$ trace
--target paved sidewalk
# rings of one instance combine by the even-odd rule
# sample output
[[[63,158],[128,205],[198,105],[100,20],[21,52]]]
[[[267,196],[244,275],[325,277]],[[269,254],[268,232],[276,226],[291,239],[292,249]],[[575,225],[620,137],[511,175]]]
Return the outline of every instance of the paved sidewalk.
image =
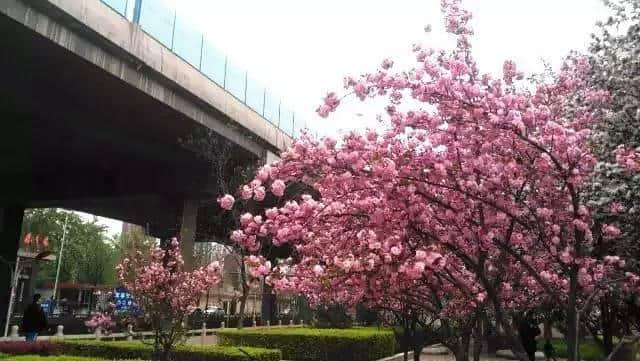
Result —
[[[451,354],[443,355],[428,355],[422,354],[420,360],[423,361],[455,361],[455,357]],[[493,357],[495,356],[482,355],[480,359],[482,361],[507,361],[507,360],[503,358]]]
[[[423,361],[455,361],[455,357],[451,354],[441,355],[428,355],[422,354],[420,360]],[[509,359],[493,356],[485,355],[481,355],[480,360],[483,361],[509,361]],[[559,359],[558,357],[557,361],[566,361],[566,359]],[[409,360],[412,361],[412,359]]]

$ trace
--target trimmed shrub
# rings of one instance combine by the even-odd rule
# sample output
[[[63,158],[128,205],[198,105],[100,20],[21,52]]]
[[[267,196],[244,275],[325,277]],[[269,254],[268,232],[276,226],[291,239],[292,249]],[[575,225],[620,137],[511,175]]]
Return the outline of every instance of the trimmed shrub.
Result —
[[[249,347],[241,347],[242,351],[237,347],[230,347],[210,346],[208,347],[185,345],[176,347],[172,355],[174,359],[182,361],[277,361],[281,360],[281,352],[277,350],[272,350]],[[134,341],[60,341],[59,343],[64,354],[81,356],[98,357],[103,357],[109,359],[150,359],[153,351],[153,346]],[[248,353],[250,357],[243,353],[242,350]]]
[[[44,342],[8,341],[0,342],[0,353],[11,355],[24,355],[28,354],[33,355],[56,355],[61,353],[61,349],[59,345],[51,342]]]
[[[225,345],[241,346],[264,347],[279,349],[286,360],[310,361],[367,361],[380,359],[394,354],[395,337],[392,331],[369,328],[338,329],[298,328],[270,328],[272,329],[219,330],[217,333],[220,344]]]

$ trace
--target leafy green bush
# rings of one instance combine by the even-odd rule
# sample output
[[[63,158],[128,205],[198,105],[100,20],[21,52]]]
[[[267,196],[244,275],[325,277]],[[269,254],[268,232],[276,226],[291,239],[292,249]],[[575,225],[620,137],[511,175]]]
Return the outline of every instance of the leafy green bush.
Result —
[[[152,346],[135,341],[59,341],[64,354],[81,356],[96,357],[104,357],[110,359],[150,359],[153,351]],[[237,347],[228,347],[212,346],[206,347],[198,346],[184,345],[176,348],[173,353],[173,358],[182,361],[278,361],[282,358],[280,351],[247,347],[240,348],[250,355],[251,359]]]
[[[379,359],[393,354],[395,339],[392,331],[369,328],[337,329],[297,328],[272,328],[259,330],[251,329],[239,330],[225,329],[217,332],[220,344],[227,345],[241,346],[266,347],[282,350],[283,359],[305,361],[366,361]]]

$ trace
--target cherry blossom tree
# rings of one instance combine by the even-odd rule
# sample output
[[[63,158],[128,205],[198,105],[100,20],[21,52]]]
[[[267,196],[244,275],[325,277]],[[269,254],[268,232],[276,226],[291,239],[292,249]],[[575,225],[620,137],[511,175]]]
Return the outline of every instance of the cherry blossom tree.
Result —
[[[244,323],[246,305],[251,291],[263,285],[262,304],[262,321],[270,320],[275,323],[275,298],[268,285],[263,284],[262,277],[255,278],[247,274],[247,268],[245,260],[256,248],[249,248],[243,247],[228,238],[231,231],[239,228],[241,215],[247,212],[255,213],[263,208],[277,204],[282,200],[272,196],[265,199],[267,192],[258,189],[255,197],[242,197],[247,194],[240,189],[234,195],[224,196],[217,200],[211,200],[212,204],[202,203],[209,211],[198,223],[198,238],[218,242],[224,245],[227,251],[238,256],[230,258],[232,262],[236,262],[239,273],[239,307],[237,328],[242,328]],[[259,159],[238,157],[237,148],[231,143],[222,139],[213,131],[200,129],[181,141],[183,146],[199,155],[209,168],[210,174],[210,182],[222,193],[231,193],[240,186],[252,180],[256,170],[261,164]],[[270,258],[282,253],[282,249],[273,252],[265,248],[260,253],[265,257]],[[224,208],[228,212],[221,212]]]
[[[436,51],[415,44],[416,68],[394,73],[392,60],[385,60],[377,72],[345,79],[345,88],[362,101],[380,96],[389,100],[378,131],[351,132],[338,140],[304,135],[274,164],[261,168],[252,182],[241,189],[249,197],[262,196],[265,190],[281,197],[289,184],[303,182],[317,191],[321,197],[306,195],[260,214],[243,214],[240,227],[230,238],[246,248],[259,248],[267,238],[273,246],[289,245],[295,248],[297,263],[269,265],[256,256],[255,272],[267,276],[276,288],[298,290],[314,301],[330,299],[340,302],[355,300],[413,300],[425,311],[441,298],[443,307],[433,308],[440,321],[473,314],[480,306],[487,306],[507,335],[518,358],[527,361],[509,314],[536,306],[552,304],[562,310],[566,323],[569,360],[578,361],[578,333],[582,318],[611,287],[634,293],[640,277],[625,270],[626,260],[613,253],[594,257],[594,210],[588,202],[586,184],[593,177],[596,158],[592,145],[593,130],[609,112],[610,94],[589,84],[590,63],[587,58],[574,54],[567,57],[560,71],[526,79],[513,62],[505,61],[501,79],[480,72],[471,52],[471,15],[458,0],[442,1],[445,26],[457,45],[452,49]],[[598,224],[602,238],[614,244],[622,232],[614,222]],[[326,117],[336,110],[343,99],[330,92],[317,112]],[[617,155],[627,166],[635,155],[624,150]],[[224,209],[232,206],[234,199],[228,195],[219,200]],[[419,287],[434,288],[438,292],[415,292]],[[612,199],[608,206],[622,212]],[[412,279],[418,284],[403,288]]]
[[[106,309],[102,311],[93,312],[89,320],[85,321],[85,325],[93,332],[100,334],[104,333],[109,334],[116,325],[112,317],[114,313],[115,309],[115,303],[109,302]]]
[[[196,307],[201,296],[211,287],[220,282],[220,268],[217,262],[194,270],[190,272],[184,270],[184,262],[180,253],[178,241],[174,238],[167,244],[165,249],[155,246],[151,248],[149,256],[138,252],[133,259],[126,259],[117,268],[119,279],[132,294],[141,312],[145,322],[150,324],[154,332],[153,344],[154,348],[154,360],[168,361],[174,346],[185,340],[186,335],[185,330],[186,318]]]
[[[637,58],[640,53],[640,2],[633,0],[604,1],[611,11],[611,17],[599,23],[590,48],[591,71],[589,80],[591,84],[607,90],[611,97],[611,113],[595,127],[593,139],[594,151],[598,160],[592,179],[587,183],[589,204],[594,210],[594,233],[595,239],[594,256],[599,258],[615,253],[628,259],[625,268],[637,272],[640,268],[637,260],[640,255],[637,240],[640,235],[640,225],[638,213],[640,209],[640,173],[636,171],[640,165],[640,134],[638,126],[640,119],[640,95],[638,91],[640,84],[640,63]],[[636,308],[635,300],[625,297],[615,290],[610,291],[594,307],[587,325],[596,341],[600,341],[607,352],[612,352],[614,335],[628,330]],[[613,222],[620,224],[621,236],[613,244],[602,237],[599,225]]]

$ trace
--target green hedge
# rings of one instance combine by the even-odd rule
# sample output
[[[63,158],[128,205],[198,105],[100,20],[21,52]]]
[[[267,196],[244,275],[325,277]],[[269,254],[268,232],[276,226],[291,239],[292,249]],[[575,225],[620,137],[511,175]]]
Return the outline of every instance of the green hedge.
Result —
[[[152,346],[135,341],[59,341],[64,354],[71,355],[95,357],[102,357],[110,359],[151,359],[152,350]],[[208,347],[185,345],[176,347],[173,353],[173,359],[183,361],[278,361],[282,359],[280,351],[248,347],[241,347],[244,351],[251,355],[251,359],[237,347],[230,347],[210,346]]]
[[[365,361],[376,360],[394,354],[395,337],[392,331],[367,328],[341,329],[292,328],[273,328],[269,329],[247,329],[241,330],[227,329],[218,331],[217,333],[220,344],[225,345],[261,347],[279,349],[285,360],[307,361]]]

